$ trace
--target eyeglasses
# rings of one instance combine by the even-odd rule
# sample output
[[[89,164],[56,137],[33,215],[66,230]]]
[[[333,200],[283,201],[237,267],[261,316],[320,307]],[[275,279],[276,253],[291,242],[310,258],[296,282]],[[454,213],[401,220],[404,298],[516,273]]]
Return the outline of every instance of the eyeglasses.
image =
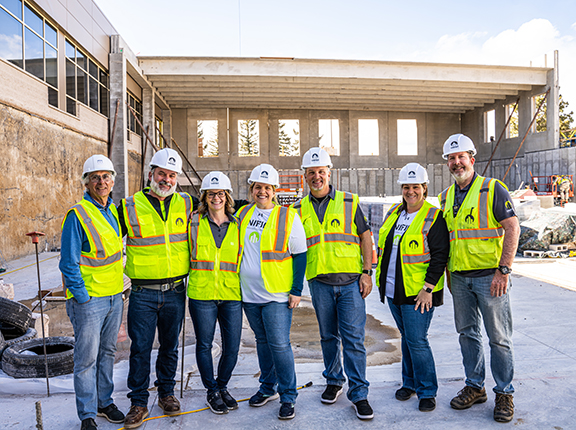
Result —
[[[99,183],[101,179],[103,182],[107,182],[107,183],[113,180],[113,176],[109,174],[105,174],[101,176],[99,175],[94,175],[90,176],[89,180],[93,183]]]
[[[220,199],[224,199],[226,195],[224,191],[220,191],[216,193],[212,192],[208,192],[207,194],[207,198],[211,200],[213,200],[216,196],[220,198]]]

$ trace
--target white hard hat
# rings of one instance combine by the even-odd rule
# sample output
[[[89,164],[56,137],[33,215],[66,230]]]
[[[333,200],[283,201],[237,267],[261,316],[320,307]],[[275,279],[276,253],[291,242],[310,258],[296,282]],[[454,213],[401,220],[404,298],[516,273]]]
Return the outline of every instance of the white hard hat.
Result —
[[[450,136],[445,142],[443,148],[443,158],[448,160],[448,155],[454,153],[471,151],[474,156],[477,152],[472,140],[467,136],[463,134],[459,133]]]
[[[428,175],[426,169],[417,163],[409,163],[400,170],[398,181],[398,184],[418,184],[429,183]]]
[[[92,156],[85,161],[83,168],[83,173],[82,178],[85,178],[89,173],[97,171],[109,171],[116,175],[112,161],[107,157],[103,155],[98,154]]]
[[[323,148],[315,147],[308,150],[304,155],[302,160],[302,164],[301,168],[304,170],[309,167],[313,167],[326,166],[332,168],[333,165],[331,161],[330,155]]]
[[[274,167],[269,164],[261,164],[253,169],[247,183],[251,184],[257,182],[271,185],[279,188],[279,176],[278,172]]]
[[[178,174],[182,174],[182,160],[178,152],[173,149],[169,148],[163,148],[154,154],[149,164],[150,168],[158,167],[166,169],[177,172]]]
[[[229,178],[223,173],[219,171],[213,171],[208,174],[203,178],[200,190],[201,192],[209,190],[226,190],[232,192],[231,182]]]

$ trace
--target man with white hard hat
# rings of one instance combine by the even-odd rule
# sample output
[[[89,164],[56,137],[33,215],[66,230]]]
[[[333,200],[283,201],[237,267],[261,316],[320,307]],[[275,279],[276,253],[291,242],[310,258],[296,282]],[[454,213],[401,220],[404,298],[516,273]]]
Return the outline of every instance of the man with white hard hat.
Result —
[[[512,319],[509,292],[511,266],[517,249],[520,229],[511,198],[505,185],[499,180],[479,176],[474,170],[476,149],[471,139],[463,134],[454,134],[447,139],[444,145],[443,155],[455,183],[441,193],[439,199],[450,235],[450,255],[448,263],[449,284],[453,298],[455,325],[458,333],[466,376],[465,386],[451,402],[453,409],[466,409],[477,403],[484,403],[487,399],[485,387],[485,364],[481,328],[482,319],[490,341],[491,369],[496,385],[493,389],[496,395],[494,413],[494,419],[499,422],[510,422],[514,414],[512,379],[514,375],[512,336]]]
[[[358,195],[347,192],[336,191],[330,184],[332,162],[328,153],[317,147],[309,149],[303,156],[302,168],[305,172],[305,178],[311,193],[293,206],[299,211],[306,233],[308,249],[308,257],[306,273],[319,326],[325,369],[322,375],[326,378],[327,386],[320,400],[326,404],[335,403],[346,380],[343,372],[340,353],[341,343],[343,348],[344,370],[348,378],[348,398],[354,405],[358,419],[373,419],[373,411],[367,399],[369,383],[366,379],[366,351],[364,345],[366,316],[365,299],[372,290],[372,242],[370,229],[360,208]]]
[[[190,255],[187,240],[187,227],[188,217],[192,209],[192,200],[188,194],[175,192],[178,174],[182,173],[182,159],[174,149],[165,148],[155,153],[151,160],[149,176],[150,186],[123,200],[119,206],[120,220],[123,235],[127,235],[125,272],[132,282],[128,311],[128,333],[131,341],[128,384],[131,407],[126,417],[125,428],[138,428],[148,415],[147,403],[149,396],[151,354],[157,329],[160,346],[156,363],[156,380],[154,384],[158,390],[158,404],[166,416],[180,413],[180,403],[174,395],[175,377],[177,366],[179,337],[185,312],[186,282],[190,265]]]
[[[85,192],[82,200],[68,210],[62,225],[60,270],[63,275],[66,298],[66,310],[72,324],[75,338],[74,359],[74,383],[77,413],[82,422],[81,430],[96,430],[95,416],[102,416],[112,423],[122,423],[125,415],[117,409],[111,397],[114,389],[113,368],[118,333],[122,319],[123,307],[122,295],[123,285],[122,239],[120,233],[118,214],[110,196],[114,183],[115,171],[112,162],[104,155],[94,155],[85,162],[82,176]]]

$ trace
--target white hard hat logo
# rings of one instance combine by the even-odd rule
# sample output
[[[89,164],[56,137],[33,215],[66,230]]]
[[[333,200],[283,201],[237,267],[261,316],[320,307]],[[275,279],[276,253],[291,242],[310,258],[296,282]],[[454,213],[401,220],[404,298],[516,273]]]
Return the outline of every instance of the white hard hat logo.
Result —
[[[416,176],[416,175],[415,171],[412,171],[408,172],[408,177],[411,178],[415,178]]]
[[[168,160],[168,164],[175,165],[176,163],[176,159],[173,157],[169,157]]]
[[[97,164],[103,164],[103,160],[102,159],[98,159],[97,161],[96,159]]]
[[[451,148],[458,148],[459,145],[457,141],[452,141],[450,145]]]
[[[211,183],[214,184],[218,184],[219,182],[219,181],[218,177],[214,177],[211,179]]]
[[[269,175],[267,171],[262,171],[260,175],[262,178],[266,178],[267,179]]]
[[[311,156],[311,161],[314,162],[319,162],[319,154],[317,153],[313,153]]]

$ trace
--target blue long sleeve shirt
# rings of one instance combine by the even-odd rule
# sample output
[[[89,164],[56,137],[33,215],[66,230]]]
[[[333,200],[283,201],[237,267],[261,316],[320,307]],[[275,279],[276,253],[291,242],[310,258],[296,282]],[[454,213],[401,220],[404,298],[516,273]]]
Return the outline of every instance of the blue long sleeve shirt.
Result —
[[[87,302],[90,298],[81,275],[79,263],[80,261],[81,252],[91,252],[91,247],[88,238],[75,212],[71,211],[66,218],[63,227],[61,238],[61,251],[59,268],[64,277],[66,287],[80,304]],[[92,199],[88,192],[85,192],[84,199],[95,205],[118,234],[119,234],[119,226],[117,221],[110,209],[110,205],[114,203],[109,196],[105,207]]]

